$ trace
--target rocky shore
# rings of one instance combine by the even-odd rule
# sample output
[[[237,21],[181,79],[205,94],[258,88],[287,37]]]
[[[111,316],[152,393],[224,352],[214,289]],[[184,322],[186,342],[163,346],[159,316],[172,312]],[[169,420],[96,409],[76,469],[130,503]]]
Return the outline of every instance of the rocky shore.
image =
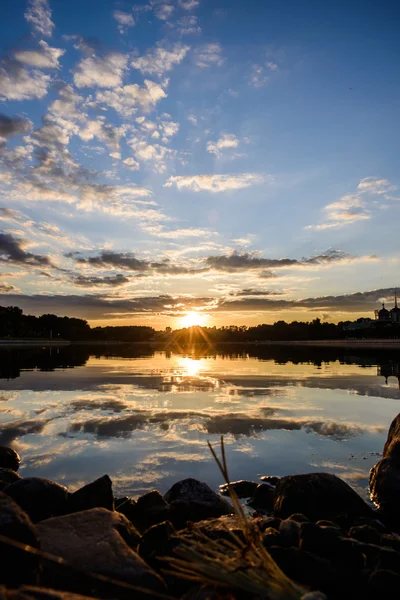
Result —
[[[400,413],[391,425],[381,460],[371,469],[370,488],[374,507],[370,506],[346,483],[334,475],[326,473],[310,473],[279,478],[264,476],[262,482],[241,481],[222,486],[219,495],[205,483],[192,478],[177,482],[165,495],[152,491],[136,499],[114,497],[111,479],[106,475],[71,494],[64,486],[42,478],[21,478],[18,472],[21,457],[11,448],[0,447],[0,600],[82,600],[86,597],[112,599],[175,598],[205,600],[236,600],[261,598],[310,600],[360,598],[397,598],[400,593]],[[236,503],[240,497],[249,514],[246,518]],[[224,497],[233,494],[233,503]]]

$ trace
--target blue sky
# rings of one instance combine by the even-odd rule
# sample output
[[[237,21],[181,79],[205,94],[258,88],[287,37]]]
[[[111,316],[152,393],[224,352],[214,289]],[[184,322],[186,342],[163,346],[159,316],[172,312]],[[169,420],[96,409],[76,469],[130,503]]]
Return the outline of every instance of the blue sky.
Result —
[[[151,0],[141,3],[104,0],[20,0],[9,6],[0,25],[2,48],[0,75],[0,305],[17,304],[30,313],[54,312],[87,318],[92,323],[178,325],[194,321],[210,324],[247,324],[319,317],[335,321],[370,314],[381,300],[392,302],[393,290],[399,283],[398,230],[400,201],[398,114],[400,83],[397,2],[240,1],[212,0]]]

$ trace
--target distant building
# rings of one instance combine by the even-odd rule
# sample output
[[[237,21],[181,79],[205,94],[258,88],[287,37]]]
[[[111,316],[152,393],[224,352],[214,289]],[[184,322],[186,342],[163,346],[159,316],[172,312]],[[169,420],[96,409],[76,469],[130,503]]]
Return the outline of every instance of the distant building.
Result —
[[[398,306],[397,294],[397,290],[395,290],[395,306],[389,310],[385,308],[385,304],[383,302],[381,310],[375,310],[375,320],[381,322],[400,323],[400,309]]]

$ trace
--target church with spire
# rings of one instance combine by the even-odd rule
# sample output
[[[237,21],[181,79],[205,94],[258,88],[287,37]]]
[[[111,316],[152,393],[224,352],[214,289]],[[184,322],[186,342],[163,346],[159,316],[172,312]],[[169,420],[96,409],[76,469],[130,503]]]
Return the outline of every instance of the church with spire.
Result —
[[[395,290],[395,302],[394,307],[388,310],[383,302],[381,310],[375,310],[375,320],[381,322],[400,323],[400,308],[398,307],[397,290]]]

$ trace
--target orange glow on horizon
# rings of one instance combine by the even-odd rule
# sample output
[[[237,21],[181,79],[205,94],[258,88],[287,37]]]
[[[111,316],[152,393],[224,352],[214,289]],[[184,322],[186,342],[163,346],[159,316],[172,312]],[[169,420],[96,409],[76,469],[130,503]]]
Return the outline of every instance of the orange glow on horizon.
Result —
[[[208,315],[199,312],[193,311],[189,311],[185,316],[178,319],[179,325],[181,327],[186,328],[194,326],[206,326],[208,319]]]

